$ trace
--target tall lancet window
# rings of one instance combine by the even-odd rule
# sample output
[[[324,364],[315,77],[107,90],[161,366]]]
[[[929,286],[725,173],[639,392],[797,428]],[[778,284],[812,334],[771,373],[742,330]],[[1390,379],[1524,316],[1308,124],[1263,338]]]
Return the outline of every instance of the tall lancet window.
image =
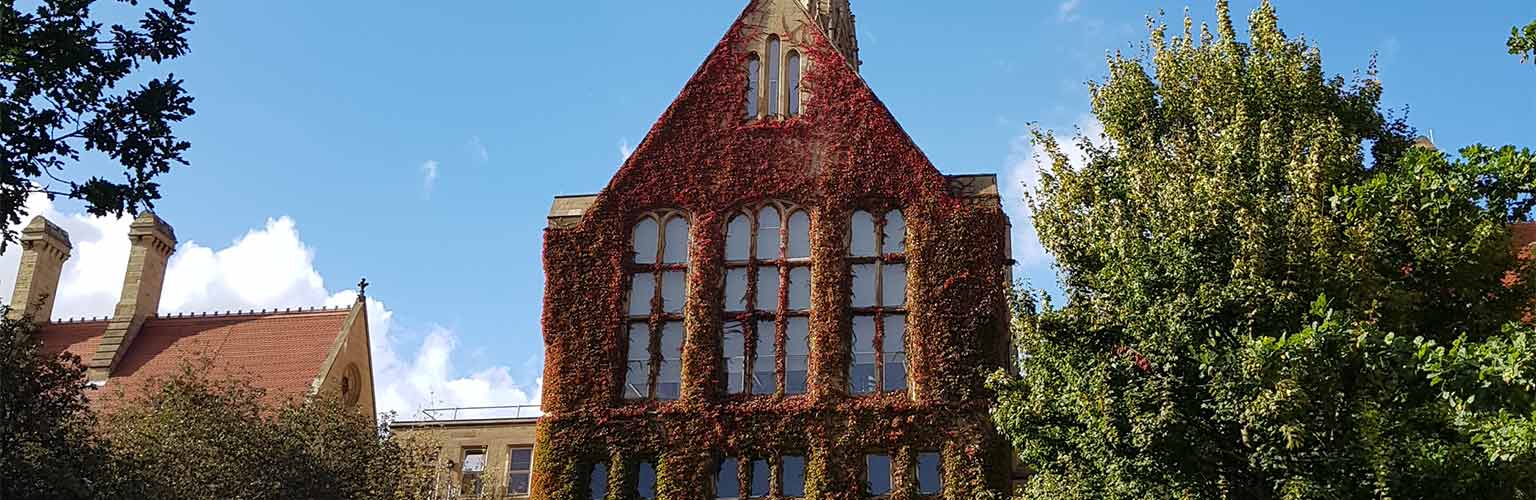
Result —
[[[786,81],[788,88],[786,92],[787,104],[787,114],[790,116],[798,116],[800,113],[800,87],[801,57],[798,51],[790,51],[786,61]]]
[[[633,253],[628,267],[631,277],[627,311],[627,358],[624,394],[625,399],[674,400],[680,398],[689,236],[689,221],[684,213],[665,211],[645,215],[633,228]]]
[[[905,255],[906,226],[900,210],[880,214],[857,211],[852,215],[849,260],[852,277],[852,359],[849,376],[851,394],[867,394],[883,391],[901,391],[907,388],[907,359],[905,350],[907,269]]]
[[[743,210],[729,220],[726,239],[724,309],[726,391],[731,394],[786,395],[802,394],[806,391],[809,351],[810,275],[810,220],[806,211],[790,204],[774,202]]]
[[[755,118],[759,116],[759,101],[761,90],[762,92],[760,83],[762,66],[760,58],[756,53],[752,53],[749,57],[747,68],[746,116],[749,118]]]
[[[768,115],[775,116],[780,114],[779,99],[781,75],[781,41],[777,35],[769,36],[767,50],[765,56],[767,60],[767,103]]]

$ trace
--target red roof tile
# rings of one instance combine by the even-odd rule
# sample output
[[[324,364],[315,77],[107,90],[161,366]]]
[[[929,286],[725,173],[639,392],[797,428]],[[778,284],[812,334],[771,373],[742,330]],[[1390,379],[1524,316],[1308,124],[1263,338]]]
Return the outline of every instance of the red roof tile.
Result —
[[[175,374],[183,361],[205,356],[212,360],[211,376],[237,375],[277,397],[305,395],[320,371],[349,314],[348,309],[319,311],[197,317],[150,318],[113,368],[105,390],[132,395],[153,378]],[[52,323],[43,326],[41,332],[45,348],[52,352],[71,352],[87,360],[94,353],[108,322],[80,323]],[[92,403],[99,408],[109,405],[96,396]]]

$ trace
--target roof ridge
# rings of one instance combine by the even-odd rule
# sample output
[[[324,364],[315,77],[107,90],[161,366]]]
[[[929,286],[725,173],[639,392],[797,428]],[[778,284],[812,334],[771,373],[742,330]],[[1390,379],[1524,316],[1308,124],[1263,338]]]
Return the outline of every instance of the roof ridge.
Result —
[[[177,313],[157,314],[150,318],[154,319],[186,319],[256,317],[289,314],[320,314],[342,312],[350,310],[350,306],[319,306],[317,307],[297,307],[279,308],[245,309],[218,311],[181,312]]]

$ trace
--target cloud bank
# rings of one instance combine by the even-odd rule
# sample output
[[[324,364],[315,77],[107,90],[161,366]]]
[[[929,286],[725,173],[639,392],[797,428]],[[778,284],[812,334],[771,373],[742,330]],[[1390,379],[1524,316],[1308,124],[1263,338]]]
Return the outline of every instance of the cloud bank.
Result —
[[[169,263],[159,312],[169,313],[327,306],[338,307],[354,304],[358,295],[354,289],[330,289],[314,264],[315,250],[304,243],[295,220],[287,216],[267,219],[264,224],[226,245],[205,245],[192,240],[180,243]],[[394,320],[395,312],[374,297],[367,299],[377,405],[380,412],[393,412],[403,419],[421,418],[419,411],[424,408],[538,404],[539,380],[524,384],[514,379],[511,367],[497,366],[467,375],[455,371],[457,357],[463,355],[457,332],[435,324],[417,332],[400,327]],[[105,317],[111,314],[120,292],[129,250],[128,230],[131,220],[61,212],[43,195],[29,198],[23,224],[42,214],[68,231],[75,249],[65,266],[56,298],[55,318]],[[9,302],[21,249],[12,244],[0,258],[0,301]]]

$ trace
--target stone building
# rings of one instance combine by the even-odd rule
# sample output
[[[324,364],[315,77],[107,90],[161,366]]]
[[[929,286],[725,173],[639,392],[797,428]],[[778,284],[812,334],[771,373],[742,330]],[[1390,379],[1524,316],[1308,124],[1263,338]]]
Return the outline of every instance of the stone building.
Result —
[[[323,392],[335,395],[371,416],[375,410],[366,303],[362,295],[350,308],[159,314],[159,304],[168,264],[177,242],[173,228],[153,213],[143,213],[132,222],[129,233],[131,247],[119,300],[111,317],[88,319],[52,319],[54,300],[64,266],[73,249],[67,232],[41,216],[33,219],[20,235],[21,255],[11,305],[11,318],[29,318],[39,324],[38,334],[46,351],[53,353],[67,352],[82,358],[95,391],[89,394],[92,406],[99,410],[109,409],[123,397],[132,397],[151,380],[176,373],[185,361],[207,361],[209,375],[242,377],[275,398],[300,397]]]

